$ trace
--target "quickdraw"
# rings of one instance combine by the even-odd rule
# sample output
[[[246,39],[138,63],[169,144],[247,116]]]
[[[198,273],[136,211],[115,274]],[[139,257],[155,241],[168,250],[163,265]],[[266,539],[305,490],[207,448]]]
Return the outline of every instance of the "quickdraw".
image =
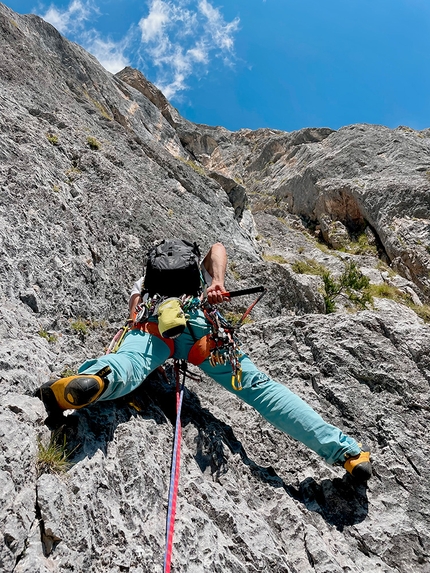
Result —
[[[242,355],[240,348],[240,343],[235,333],[242,326],[245,319],[254,307],[264,295],[267,291],[265,287],[261,286],[240,290],[223,293],[225,297],[232,298],[238,296],[260,292],[260,294],[257,298],[246,310],[236,325],[230,324],[219,312],[216,307],[211,306],[207,302],[202,304],[203,311],[206,318],[212,326],[212,339],[214,344],[209,355],[209,361],[212,367],[219,365],[224,365],[228,359],[231,365],[232,371],[231,385],[234,390],[239,391],[243,390],[242,381],[242,369],[240,363],[240,358]]]
[[[237,391],[243,390],[241,382],[242,376],[242,370],[240,364],[240,357],[242,354],[239,341],[234,332],[235,328],[222,316],[216,308],[206,303],[202,306],[206,318],[212,327],[212,333],[211,338],[213,342],[213,347],[210,352],[209,357],[209,362],[212,367],[225,364],[228,359],[232,368],[232,388]]]

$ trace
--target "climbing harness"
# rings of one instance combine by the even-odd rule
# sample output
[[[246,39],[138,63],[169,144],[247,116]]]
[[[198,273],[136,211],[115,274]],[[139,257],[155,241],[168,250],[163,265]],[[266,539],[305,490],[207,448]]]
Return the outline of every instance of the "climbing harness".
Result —
[[[176,391],[176,419],[174,440],[171,467],[171,473],[169,489],[168,505],[168,509],[166,527],[166,538],[164,562],[164,573],[170,573],[174,531],[176,509],[180,468],[180,453],[182,429],[181,424],[181,413],[187,369],[187,362],[175,360],[174,369],[175,367]],[[183,373],[183,379],[181,384],[180,380],[180,373],[181,369]]]
[[[169,346],[171,358],[174,351],[174,344],[173,339],[181,333],[186,325],[194,338],[193,330],[188,320],[191,313],[201,308],[207,321],[211,326],[212,332],[199,339],[195,338],[195,342],[189,352],[187,361],[195,365],[199,365],[207,359],[212,367],[230,362],[232,370],[231,384],[235,391],[242,391],[242,370],[240,364],[242,353],[240,349],[240,342],[236,333],[243,324],[245,319],[267,291],[266,287],[260,286],[233,291],[227,291],[223,293],[225,299],[257,293],[261,293],[256,299],[245,311],[236,325],[232,325],[219,311],[215,305],[210,305],[205,298],[202,302],[199,297],[183,295],[174,299],[156,294],[150,298],[146,292],[142,301],[136,309],[135,321],[128,321],[116,335],[109,346],[107,353],[117,351],[126,333],[130,330],[141,330],[157,336]],[[162,322],[163,310],[170,304],[174,303],[175,313],[170,307],[167,321]],[[149,320],[151,316],[158,316],[158,324]]]

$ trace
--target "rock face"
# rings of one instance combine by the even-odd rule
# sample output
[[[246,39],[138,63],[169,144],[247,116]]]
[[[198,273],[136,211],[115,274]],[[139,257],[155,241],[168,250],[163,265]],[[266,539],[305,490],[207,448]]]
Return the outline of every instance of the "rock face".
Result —
[[[367,487],[358,484],[340,468],[331,468],[300,444],[266,424],[254,411],[208,379],[187,382],[183,411],[183,451],[173,558],[173,571],[182,572],[413,573],[430,571],[429,410],[430,328],[418,315],[428,317],[430,254],[429,210],[430,132],[368,125],[348,126],[336,132],[328,129],[305,129],[291,134],[267,129],[232,131],[188,123],[138,71],[127,69],[113,77],[88,53],[36,16],[19,16],[0,3],[0,222],[0,443],[0,523],[4,542],[0,550],[0,570],[17,572],[162,572],[175,395],[171,366],[147,379],[134,395],[115,402],[100,403],[67,416],[56,438],[65,441],[73,464],[65,474],[51,472],[40,461],[39,449],[51,440],[43,404],[32,394],[41,383],[75,369],[85,358],[100,355],[125,317],[129,290],[142,271],[144,255],[154,239],[178,235],[199,242],[204,250],[219,240],[229,249],[228,288],[265,284],[269,290],[242,331],[243,346],[262,369],[293,390],[332,423],[371,446],[375,472]],[[346,295],[335,298],[337,313],[325,314],[327,294],[321,276],[324,271],[336,280],[352,262],[384,296],[360,311]],[[238,312],[251,301],[238,301],[226,309]]]

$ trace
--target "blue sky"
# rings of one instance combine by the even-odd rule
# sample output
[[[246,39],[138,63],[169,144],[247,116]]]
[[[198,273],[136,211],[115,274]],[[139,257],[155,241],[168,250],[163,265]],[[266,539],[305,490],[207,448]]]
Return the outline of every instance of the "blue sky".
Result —
[[[231,130],[266,127],[290,131],[306,127],[339,127],[359,122],[382,124],[393,128],[403,124],[419,130],[430,127],[430,0],[231,0],[222,3],[217,0],[120,0],[6,0],[7,6],[20,13],[36,13],[52,23],[62,33],[94,54],[109,71],[116,72],[126,65],[140,69],[148,79],[157,85],[184,117],[194,122],[223,126]]]

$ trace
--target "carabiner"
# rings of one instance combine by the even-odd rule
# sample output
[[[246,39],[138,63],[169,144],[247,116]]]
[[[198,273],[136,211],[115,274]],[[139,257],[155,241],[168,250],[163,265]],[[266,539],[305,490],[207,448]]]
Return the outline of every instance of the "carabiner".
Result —
[[[233,373],[231,381],[232,386],[235,391],[241,391],[243,388],[241,381],[242,379],[242,370],[243,369],[239,368],[236,373]]]

